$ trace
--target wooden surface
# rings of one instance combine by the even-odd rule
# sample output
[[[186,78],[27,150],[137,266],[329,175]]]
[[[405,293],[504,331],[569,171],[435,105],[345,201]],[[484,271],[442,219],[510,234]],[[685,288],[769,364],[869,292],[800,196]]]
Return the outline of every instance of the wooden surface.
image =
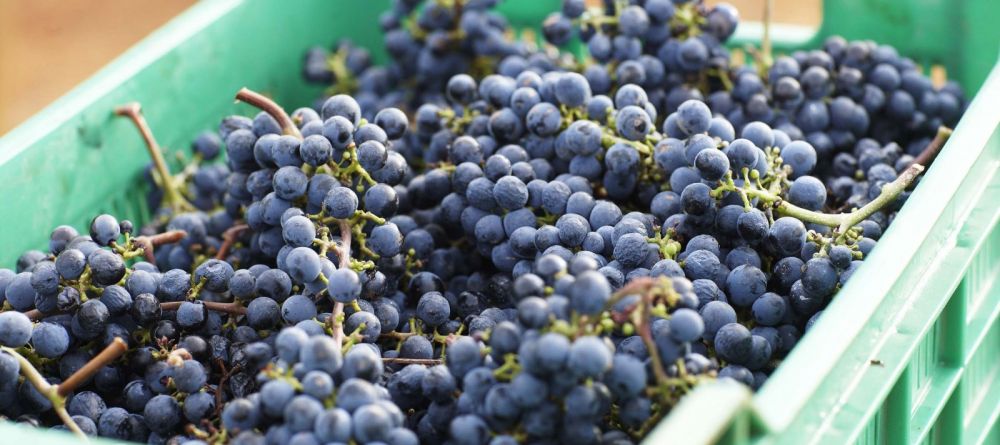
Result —
[[[193,0],[0,0],[0,112],[0,136],[84,80],[135,43],[193,3]],[[819,25],[821,0],[774,0],[774,21]],[[742,20],[758,20],[762,17],[764,0],[728,0],[740,10]],[[707,0],[711,5],[719,0]]]
[[[781,23],[792,23],[813,26],[818,26],[821,21],[822,0],[773,0],[773,21]],[[739,11],[741,20],[752,21],[760,21],[763,17],[765,0],[706,0],[706,4],[728,3],[735,6]]]
[[[87,78],[145,36],[192,4],[195,0],[0,0],[0,101],[0,135],[35,113]]]

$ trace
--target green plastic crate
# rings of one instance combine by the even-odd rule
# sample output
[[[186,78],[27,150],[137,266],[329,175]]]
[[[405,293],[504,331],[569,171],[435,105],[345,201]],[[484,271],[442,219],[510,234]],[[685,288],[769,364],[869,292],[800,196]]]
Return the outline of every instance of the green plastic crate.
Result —
[[[1000,202],[992,197],[1000,191],[1000,113],[991,108],[1000,98],[1000,68],[982,84],[994,62],[1000,37],[1000,6],[993,0],[826,0],[820,31],[785,25],[773,26],[776,50],[814,47],[832,33],[890,43],[925,65],[940,63],[971,92],[983,86],[956,132],[868,261],[762,390],[755,395],[739,385],[722,382],[700,386],[654,431],[648,443],[1000,443],[997,418],[1000,413],[1000,281]],[[307,85],[298,76],[300,58],[306,47],[346,37],[372,49],[376,62],[386,60],[376,19],[389,1],[311,0],[284,2],[253,0],[216,0],[201,2],[133,48],[82,85],[0,140],[0,215],[6,216],[0,235],[0,265],[11,266],[22,250],[45,247],[47,230],[67,221],[82,229],[96,212],[108,212],[140,222],[148,220],[141,170],[149,159],[132,124],[111,114],[113,107],[132,100],[141,102],[152,129],[163,147],[185,151],[195,133],[211,128],[226,113],[253,113],[249,106],[232,103],[233,93],[244,85],[265,92],[290,108],[312,102],[321,88]],[[558,7],[559,0],[508,0],[502,8],[515,26],[530,26]],[[0,423],[3,444],[29,440],[41,445],[69,442],[68,436]],[[736,43],[759,41],[761,25],[745,22],[738,30]]]
[[[873,252],[764,386],[755,394],[736,382],[721,381],[695,388],[652,433],[647,443],[724,444],[1000,444],[1000,232],[1000,113],[995,106],[1000,97],[1000,64],[995,67],[1000,40],[1000,4],[993,0],[825,0],[823,22],[819,30],[790,25],[775,25],[772,29],[775,51],[819,47],[825,38],[834,34],[892,44],[926,68],[938,63],[975,98],[943,150]],[[746,24],[737,29],[736,44],[759,42],[763,31],[761,24]]]

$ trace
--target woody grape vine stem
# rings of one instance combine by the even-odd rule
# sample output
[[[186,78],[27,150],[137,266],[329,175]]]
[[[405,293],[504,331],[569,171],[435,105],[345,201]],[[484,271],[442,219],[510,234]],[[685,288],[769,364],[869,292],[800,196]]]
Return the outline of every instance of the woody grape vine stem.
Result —
[[[277,121],[286,135],[290,135],[301,140],[303,136],[293,121],[281,106],[269,98],[244,87],[237,92],[235,99],[254,106],[268,113]],[[341,241],[339,249],[339,267],[349,269],[351,265],[350,248],[352,240],[352,234],[350,222],[346,220],[337,220],[341,234]],[[343,345],[344,337],[343,326],[341,318],[343,317],[344,304],[340,302],[335,302],[331,317],[331,321],[334,341],[339,345]]]
[[[232,246],[234,245],[238,237],[244,232],[249,229],[249,226],[245,224],[238,224],[226,230],[223,234],[223,242],[215,256],[216,259],[220,260],[224,260]]]
[[[145,142],[148,151],[160,180],[160,184],[164,194],[164,199],[171,208],[177,213],[193,210],[193,206],[184,199],[173,179],[162,154],[161,149],[153,135],[151,130],[141,111],[141,105],[136,102],[132,102],[118,107],[114,111],[116,115],[127,117],[135,124]]]
[[[234,98],[238,101],[241,101],[256,107],[266,112],[277,120],[284,134],[295,137],[300,140],[304,138],[298,128],[283,108],[278,105],[277,103],[261,94],[243,87],[239,90]]]
[[[187,236],[187,232],[182,230],[174,230],[151,236],[140,236],[133,239],[133,243],[139,246],[143,251],[146,261],[152,264],[156,264],[154,253],[157,246],[178,242]]]
[[[79,427],[69,414],[66,408],[67,396],[84,382],[92,377],[103,367],[120,357],[127,349],[127,344],[120,338],[116,337],[105,349],[60,384],[50,384],[39,372],[32,363],[13,348],[5,347],[0,347],[0,351],[8,353],[18,361],[21,373],[25,378],[36,390],[50,401],[52,408],[68,429],[72,432],[84,443],[88,442],[88,438]]]

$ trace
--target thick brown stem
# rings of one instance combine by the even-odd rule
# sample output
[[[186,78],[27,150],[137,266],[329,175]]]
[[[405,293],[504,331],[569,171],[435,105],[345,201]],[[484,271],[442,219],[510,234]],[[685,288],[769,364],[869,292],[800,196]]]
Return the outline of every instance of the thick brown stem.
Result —
[[[161,188],[164,194],[164,199],[170,207],[176,210],[185,210],[191,207],[180,193],[176,186],[172,184],[173,178],[162,154],[162,150],[155,139],[149,126],[141,112],[141,107],[139,103],[133,102],[117,107],[114,111],[116,115],[127,117],[135,124],[145,142],[148,151],[161,182]]]
[[[394,332],[380,334],[380,338],[389,338],[399,340],[404,340],[412,336],[418,334],[412,333],[408,333],[400,332],[392,331]]]
[[[174,230],[151,236],[142,236],[134,238],[133,243],[143,249],[144,256],[147,262],[155,265],[155,247],[165,244],[170,244],[178,242],[187,236],[187,232],[182,230]]]
[[[36,321],[40,319],[44,316],[39,310],[35,309],[30,310],[23,313],[26,316],[32,321]]]
[[[954,130],[943,126],[939,128],[935,137],[919,155],[914,159],[913,163],[928,167],[934,160],[941,149],[946,143]]]
[[[228,254],[229,251],[241,234],[250,228],[245,224],[239,224],[227,229],[223,234],[223,242],[218,251],[215,258],[219,260],[224,260]]]
[[[286,135],[293,136],[302,140],[302,134],[284,109],[272,100],[259,93],[248,89],[244,87],[238,91],[235,97],[236,101],[241,101],[256,107],[272,116],[278,123]]]
[[[150,244],[154,247],[166,244],[170,244],[178,242],[187,236],[187,232],[183,230],[173,230],[155,235],[141,238],[148,238]]]
[[[120,338],[116,337],[106,348],[63,382],[57,386],[57,392],[61,397],[65,397],[79,386],[85,381],[93,376],[104,366],[115,360],[123,354],[127,349],[127,345],[125,341]]]
[[[238,302],[232,302],[226,303],[202,301],[205,307],[210,310],[227,313],[233,315],[244,315],[247,313],[247,309]],[[160,304],[161,310],[172,311],[178,310],[183,302],[165,302]]]
[[[216,401],[216,408],[215,415],[219,416],[224,406],[223,399],[225,384],[232,374],[239,371],[241,366],[235,365],[231,368],[227,370],[224,362],[220,359],[216,357],[216,362],[222,372],[222,376],[216,389],[215,397]]]

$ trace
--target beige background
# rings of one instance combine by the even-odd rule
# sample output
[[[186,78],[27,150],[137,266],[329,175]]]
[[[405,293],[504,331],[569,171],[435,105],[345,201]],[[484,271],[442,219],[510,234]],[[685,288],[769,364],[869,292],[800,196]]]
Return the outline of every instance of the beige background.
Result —
[[[0,136],[85,79],[143,37],[190,5],[195,0],[0,0],[0,109]],[[819,24],[821,0],[775,0],[774,21]],[[762,15],[764,0],[727,0],[739,9],[742,17],[747,20],[759,20]],[[711,4],[719,0],[707,0]]]

